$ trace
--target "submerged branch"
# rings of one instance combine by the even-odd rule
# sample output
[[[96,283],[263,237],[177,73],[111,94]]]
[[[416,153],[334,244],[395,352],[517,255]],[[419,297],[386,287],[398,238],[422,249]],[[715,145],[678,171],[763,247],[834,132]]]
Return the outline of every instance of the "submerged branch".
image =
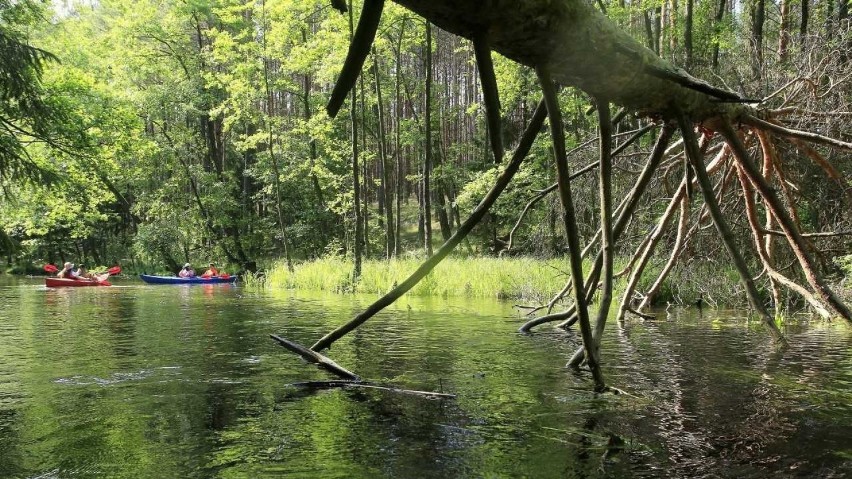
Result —
[[[371,389],[411,395],[421,396],[429,398],[452,399],[456,398],[456,394],[452,394],[429,391],[413,390],[387,386],[378,385],[366,382],[361,382],[338,380],[332,380],[330,381],[309,381],[289,384],[289,386],[305,388],[323,389],[338,388],[356,388]]]
[[[301,356],[309,362],[314,363],[332,373],[340,377],[356,381],[360,381],[360,377],[340,366],[332,360],[325,356],[279,336],[272,334],[269,336],[277,341],[283,347]]]

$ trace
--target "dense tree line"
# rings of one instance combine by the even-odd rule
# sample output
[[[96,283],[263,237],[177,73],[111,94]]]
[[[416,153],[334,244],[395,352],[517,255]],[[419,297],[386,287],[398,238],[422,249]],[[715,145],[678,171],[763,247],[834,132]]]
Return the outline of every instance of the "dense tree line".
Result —
[[[187,260],[223,258],[236,267],[253,269],[258,261],[282,256],[291,261],[327,255],[390,257],[413,251],[431,253],[432,246],[450,237],[494,181],[503,160],[494,156],[473,44],[427,24],[422,18],[392,4],[386,6],[373,46],[354,89],[333,121],[324,112],[361,12],[359,1],[341,15],[328,1],[295,2],[290,0],[167,2],[109,0],[70,4],[56,11],[32,1],[1,5],[0,32],[4,55],[22,59],[2,62],[0,169],[4,190],[0,219],[5,257],[10,264],[86,257],[102,265],[116,260],[176,271]],[[777,108],[787,108],[800,127],[849,141],[850,68],[848,54],[852,45],[846,0],[792,3],[677,0],[635,3],[598,1],[598,6],[623,29],[657,53],[695,74]],[[485,254],[564,255],[567,242],[558,223],[559,198],[549,193],[556,179],[547,141],[538,141],[513,184],[477,228],[466,251]],[[806,152],[835,166],[839,177],[827,180],[820,165],[792,159],[802,145],[786,144],[778,152],[798,188],[787,193],[804,228],[811,232],[851,230],[848,209],[851,162],[849,155],[832,150]],[[492,56],[500,98],[500,143],[509,150],[517,143],[541,95],[534,71],[496,54]],[[559,92],[572,169],[578,171],[598,158],[593,149],[598,123],[593,100],[578,89]],[[615,163],[616,172],[637,172],[653,145],[648,118],[613,111],[613,134],[623,148]],[[596,235],[597,185],[593,174],[573,178],[581,240],[587,243]],[[666,205],[644,200],[618,250],[634,251]],[[673,230],[664,239],[693,255],[715,257],[722,248],[712,236]],[[848,235],[817,238],[822,268],[831,270],[833,257],[848,254]],[[648,188],[672,193],[681,163],[676,162]],[[615,175],[613,188],[616,199],[628,194],[633,178]],[[733,225],[745,245],[750,241],[746,217]],[[740,197],[723,198],[723,208],[742,210]]]

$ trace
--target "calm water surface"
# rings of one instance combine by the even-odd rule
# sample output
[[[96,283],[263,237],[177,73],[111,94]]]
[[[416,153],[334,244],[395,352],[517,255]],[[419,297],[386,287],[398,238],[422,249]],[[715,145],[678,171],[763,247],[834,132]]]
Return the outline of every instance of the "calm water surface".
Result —
[[[676,312],[655,322],[630,322],[607,331],[603,358],[607,380],[632,396],[593,396],[589,374],[575,374],[563,367],[579,340],[576,335],[545,330],[529,337],[514,333],[522,320],[511,305],[491,301],[406,299],[334,345],[329,355],[341,365],[369,379],[406,388],[456,393],[456,400],[438,400],[371,390],[303,390],[290,383],[331,378],[270,340],[270,332],[307,345],[366,306],[373,298],[298,293],[248,291],[238,286],[150,286],[120,278],[113,288],[45,289],[39,279],[0,278],[0,477],[61,478],[99,477],[158,478],[211,477],[377,478],[582,477],[852,477],[852,329],[842,322],[796,320],[784,328],[791,346],[778,351],[763,328],[740,312]]]

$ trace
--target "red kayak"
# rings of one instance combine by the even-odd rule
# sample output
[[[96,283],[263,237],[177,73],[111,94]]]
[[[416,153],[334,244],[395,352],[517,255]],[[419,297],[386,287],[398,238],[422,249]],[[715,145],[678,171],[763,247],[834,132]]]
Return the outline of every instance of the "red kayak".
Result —
[[[104,273],[94,275],[94,279],[81,279],[67,278],[49,277],[45,278],[45,283],[46,287],[76,287],[99,286],[113,286],[107,281],[110,275],[116,275],[121,273],[121,267],[117,265],[110,268]],[[44,270],[49,273],[57,273],[59,270],[55,265],[51,264],[44,265]]]
[[[49,277],[44,279],[47,287],[77,287],[100,286],[111,286],[111,283],[106,280],[96,280],[61,278]]]

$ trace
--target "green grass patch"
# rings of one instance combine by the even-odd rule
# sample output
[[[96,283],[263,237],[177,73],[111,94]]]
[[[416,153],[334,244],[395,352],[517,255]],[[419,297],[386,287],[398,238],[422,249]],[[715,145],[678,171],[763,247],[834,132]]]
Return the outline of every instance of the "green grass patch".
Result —
[[[568,277],[568,258],[553,259],[473,257],[469,258],[451,258],[443,261],[407,294],[423,296],[546,300],[563,287]],[[353,283],[352,273],[353,269],[352,261],[341,258],[325,258],[296,265],[293,272],[288,271],[284,262],[277,263],[266,273],[264,287],[373,294],[384,294],[403,281],[421,264],[423,258],[410,258],[385,260],[368,260],[363,263],[361,278]]]
[[[564,287],[569,277],[569,262],[567,257],[548,259],[528,257],[497,258],[491,257],[459,257],[448,257],[407,294],[418,296],[488,298],[516,300],[537,304],[546,303]],[[423,257],[407,255],[393,260],[365,260],[362,266],[362,274],[357,282],[353,281],[353,263],[351,258],[331,257],[296,264],[292,272],[288,271],[284,262],[280,260],[272,263],[264,276],[246,277],[243,283],[248,287],[262,287],[276,289],[293,289],[342,293],[384,294],[403,281],[424,261]],[[738,306],[746,303],[734,270],[723,265],[707,262],[692,262],[685,266],[676,267],[669,276],[655,299],[655,305],[670,303],[681,305],[691,305],[701,296],[708,306]],[[645,292],[657,276],[663,259],[659,259],[647,268],[637,291]],[[614,282],[613,300],[616,304],[621,300],[628,276],[624,275]],[[627,258],[617,258],[615,270],[620,272]],[[584,260],[584,273],[589,273],[591,266],[591,259]],[[570,303],[572,292],[568,292],[566,301]],[[596,294],[593,305],[600,299]]]

